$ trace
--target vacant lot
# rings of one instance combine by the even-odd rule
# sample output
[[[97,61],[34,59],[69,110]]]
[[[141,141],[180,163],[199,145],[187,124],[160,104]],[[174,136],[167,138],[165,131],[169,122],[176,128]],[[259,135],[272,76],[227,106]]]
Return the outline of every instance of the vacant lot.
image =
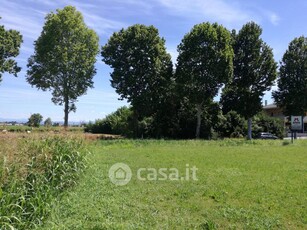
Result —
[[[307,229],[307,224],[306,207],[307,207],[306,187],[307,163],[307,141],[298,141],[293,145],[280,141],[261,141],[247,142],[243,140],[207,141],[140,141],[119,140],[115,141],[96,141],[89,145],[92,152],[88,163],[89,167],[78,185],[64,196],[58,203],[54,203],[51,216],[45,225],[45,229],[166,229],[286,229]],[[148,171],[142,171],[142,180],[137,179],[137,172],[139,168],[176,168],[183,177],[188,164],[190,168],[197,166],[197,180],[148,180]],[[129,165],[132,171],[132,179],[126,186],[117,186],[111,183],[108,176],[109,169],[113,164],[120,162]]]

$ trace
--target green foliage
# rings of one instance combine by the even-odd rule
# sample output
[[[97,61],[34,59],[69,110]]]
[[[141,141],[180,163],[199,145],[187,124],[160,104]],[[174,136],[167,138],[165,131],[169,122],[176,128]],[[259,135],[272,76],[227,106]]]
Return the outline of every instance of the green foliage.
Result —
[[[29,140],[21,144],[18,149],[19,153],[17,154],[20,160],[26,155],[28,160],[25,162],[18,162],[17,158],[14,162],[5,166],[6,170],[0,174],[1,183],[0,210],[0,223],[1,229],[32,229],[43,223],[50,212],[52,207],[51,204],[64,190],[76,184],[78,177],[85,167],[84,162],[85,151],[82,142],[77,140],[69,140],[61,138],[48,138],[41,140]]]
[[[52,126],[52,121],[50,117],[48,117],[44,122],[44,126],[49,128],[50,127]]]
[[[202,114],[203,120],[200,129],[201,133],[200,138],[208,139],[229,138],[243,138],[247,129],[247,124],[246,119],[233,110],[224,115],[222,114],[218,104],[216,103],[212,103],[206,107]],[[156,117],[145,117],[137,123],[137,125],[139,132],[139,138],[154,138],[191,139],[195,137],[195,128],[196,124],[195,109],[187,100],[175,116],[178,120],[169,126],[164,126],[168,135],[162,135],[159,129],[163,121],[156,120]],[[132,126],[135,125],[133,119],[133,112],[131,109],[124,106],[107,116],[103,119],[97,120],[93,123],[86,124],[85,132],[120,135],[127,137],[135,137]],[[283,121],[280,119],[270,117],[263,113],[259,113],[254,117],[253,124],[253,136],[256,137],[259,132],[269,132],[281,138],[283,137],[284,133]]]
[[[243,26],[237,35],[234,30],[232,34],[233,38],[234,60],[233,64],[234,68],[234,73],[233,80],[225,87],[221,98],[221,102],[223,109],[223,114],[233,110],[248,119],[248,139],[252,139],[251,122],[251,118],[262,110],[262,106],[261,101],[265,91],[270,90],[277,76],[277,65],[274,60],[272,50],[260,37],[262,33],[261,27],[254,22],[250,22]]]
[[[262,112],[258,114],[253,118],[253,137],[256,137],[259,132],[268,132],[273,134],[282,139],[284,136],[284,123],[282,119],[271,117]]]
[[[40,36],[35,42],[35,53],[28,60],[27,82],[33,86],[45,91],[52,90],[52,100],[55,104],[64,105],[65,118],[64,119],[64,125],[68,126],[68,113],[76,110],[75,103],[78,97],[85,94],[88,88],[93,88],[93,77],[96,73],[95,64],[97,55],[99,51],[98,37],[96,33],[87,27],[83,20],[82,14],[70,5],[61,10],[59,8],[56,13],[51,13],[47,15],[44,27]]]
[[[233,110],[246,118],[251,118],[262,110],[262,106],[261,101],[265,91],[270,90],[277,76],[277,65],[274,60],[272,50],[261,38],[262,30],[260,26],[253,22],[245,24],[238,33],[233,32],[234,42],[233,40],[234,60],[233,64],[234,68],[234,74],[233,79],[225,88],[221,99],[221,103],[223,108],[223,112],[226,113]]]
[[[195,25],[189,33],[185,35],[178,47],[179,56],[177,60],[176,79],[178,90],[182,95],[182,97],[186,97],[192,105],[196,108],[197,122],[196,137],[200,136],[201,116],[205,107],[212,102],[213,98],[217,95],[219,89],[229,80],[232,75],[233,69],[232,61],[233,57],[233,51],[231,45],[231,36],[229,31],[222,26],[216,23],[212,24],[208,23],[204,23]]]
[[[265,91],[270,89],[276,77],[276,63],[274,62],[272,50],[264,43],[260,37],[263,30],[256,24],[252,22],[245,25],[243,27],[238,34],[233,34],[234,38],[234,76],[232,82],[226,86],[221,99],[224,113],[234,110],[246,118],[250,118],[262,110],[261,99]]]
[[[218,124],[216,125],[216,129],[221,137],[227,137],[234,138],[243,137],[246,130],[246,120],[237,113],[238,112],[233,111],[229,111],[228,113],[224,115],[220,114],[219,117]]]
[[[247,122],[244,118],[235,111],[231,111],[224,115],[220,114],[218,122],[215,128],[221,138],[229,137],[232,138],[244,137],[247,129]],[[268,117],[265,113],[261,112],[253,117],[252,135],[255,139],[260,132],[268,132],[273,134],[280,138],[284,138],[284,125],[282,120],[278,118]]]
[[[29,125],[27,126],[34,127],[39,127],[41,122],[42,122],[43,118],[44,117],[40,114],[38,113],[34,113],[36,114],[32,114],[28,120],[27,124]]]
[[[116,111],[108,115],[103,119],[99,119],[95,121],[95,123],[90,122],[90,123],[86,125],[84,131],[86,132],[106,134],[121,135],[130,138],[136,136],[133,132],[135,123],[134,122],[134,115],[132,109],[125,106],[123,106]],[[153,117],[144,117],[143,119],[137,122],[137,126],[139,138],[153,138],[157,137],[156,134],[156,129]]]
[[[197,123],[197,117],[195,116],[196,108],[191,104],[190,104],[188,100],[184,100],[180,108],[177,116],[178,120],[178,124],[176,128],[176,133],[175,138],[184,139],[190,139],[195,138],[195,131]],[[205,106],[202,112],[201,116],[203,121],[200,126],[200,133],[199,138],[209,139],[213,139],[214,130],[213,130],[215,126],[218,121],[219,107],[216,103],[211,103]]]
[[[273,92],[273,97],[277,105],[283,109],[284,114],[289,116],[294,115],[304,115],[307,110],[307,38],[302,36],[294,39],[290,44],[288,48],[284,55],[280,64],[280,69],[278,81],[278,90]]]
[[[201,125],[201,133],[200,137],[206,139],[229,138],[239,138],[244,136],[247,129],[246,124],[246,120],[235,111],[231,111],[224,115],[221,114],[217,104],[213,103],[206,107],[202,115],[204,121]],[[178,121],[171,127],[165,127],[165,129],[170,128],[174,128],[173,132],[168,135],[158,136],[160,124],[161,125],[155,117],[146,117],[137,123],[138,127],[140,138],[169,138],[190,139],[194,137],[195,126],[196,124],[195,109],[187,104],[182,107],[177,115]],[[115,112],[109,115],[105,118],[86,125],[85,132],[121,135],[128,137],[134,137],[133,132],[133,112],[130,108],[122,107]],[[254,120],[254,131],[253,135],[255,136],[260,132],[270,132],[282,138],[283,134],[283,125],[280,119],[272,118],[260,113]]]
[[[19,55],[19,49],[22,42],[22,36],[18,31],[14,30],[6,30],[4,26],[0,24],[0,83],[2,79],[2,73],[7,72],[11,74],[14,74],[14,76],[17,76],[17,73],[20,72],[21,68],[17,66],[17,63],[13,58]]]
[[[108,41],[102,48],[101,54],[104,62],[114,69],[111,75],[111,84],[122,99],[126,99],[130,102],[135,113],[134,115],[137,120],[139,116],[147,116],[152,114],[163,99],[164,93],[166,93],[169,86],[172,75],[172,66],[171,57],[166,51],[165,40],[159,36],[158,30],[155,27],[136,24],[113,34]]]
[[[94,122],[96,123],[91,123],[87,124],[85,128],[85,132],[98,133],[108,134],[121,135],[131,137],[132,135],[132,126],[131,128],[132,113],[133,113],[131,109],[125,106],[120,108],[116,111],[115,112],[108,115],[103,119],[99,119]]]

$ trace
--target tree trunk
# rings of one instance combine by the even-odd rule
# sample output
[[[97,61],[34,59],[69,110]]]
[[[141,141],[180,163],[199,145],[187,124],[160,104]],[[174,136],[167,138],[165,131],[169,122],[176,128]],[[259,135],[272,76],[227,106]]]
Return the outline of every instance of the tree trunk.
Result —
[[[133,135],[136,140],[139,136],[139,132],[138,119],[138,114],[137,110],[134,110],[133,113],[133,125],[134,131]]]
[[[252,140],[252,118],[248,118],[248,140]]]
[[[64,103],[64,128],[66,129],[68,126],[68,121],[69,107],[69,103],[68,98],[63,99],[65,100]]]
[[[202,111],[201,107],[203,107],[199,104],[198,106],[197,104],[197,121],[196,132],[196,136],[195,134],[196,139],[199,139],[200,135],[201,119]]]

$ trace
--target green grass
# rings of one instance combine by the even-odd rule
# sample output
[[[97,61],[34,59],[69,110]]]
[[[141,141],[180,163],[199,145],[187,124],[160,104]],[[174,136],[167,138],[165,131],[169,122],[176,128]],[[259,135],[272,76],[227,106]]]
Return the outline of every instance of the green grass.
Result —
[[[52,209],[51,205],[52,201],[60,197],[62,192],[76,184],[79,176],[85,168],[84,159],[86,151],[81,140],[59,137],[49,137],[51,138],[29,139],[18,139],[14,138],[2,140],[0,139],[0,217],[0,229],[33,229],[43,223]]]
[[[306,208],[307,208],[306,186],[307,164],[307,141],[296,141],[294,145],[288,144],[282,141],[257,141],[249,142],[242,140],[208,141],[139,141],[120,140],[116,141],[99,141],[92,144],[92,154],[88,162],[90,166],[78,185],[57,202],[54,202],[50,218],[46,222],[44,229],[307,229],[307,224]],[[179,172],[185,172],[186,164],[198,167],[197,177],[199,181],[139,181],[136,177],[137,168],[149,167],[154,168],[178,168]],[[126,186],[117,186],[112,184],[108,177],[108,171],[112,164],[122,162],[128,164],[132,170],[132,180]]]
[[[9,132],[20,133],[24,133],[28,131],[34,132],[35,133],[54,132],[62,132],[64,131],[64,127],[56,126],[47,127],[43,126],[37,127],[30,127],[26,125],[19,126],[15,125],[11,126],[2,126],[4,125],[0,126],[0,131],[2,130],[6,130]],[[75,127],[69,126],[66,131],[71,132],[83,132],[85,128],[81,127]]]

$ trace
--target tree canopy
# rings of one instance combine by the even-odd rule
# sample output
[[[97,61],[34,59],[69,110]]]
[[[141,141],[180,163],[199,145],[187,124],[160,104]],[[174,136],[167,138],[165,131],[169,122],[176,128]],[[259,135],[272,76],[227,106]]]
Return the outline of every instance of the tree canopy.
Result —
[[[282,108],[285,114],[289,116],[292,115],[303,115],[307,110],[307,38],[302,36],[294,39],[290,44],[288,48],[284,55],[280,64],[280,69],[278,81],[278,90],[273,92],[273,97],[278,106]]]
[[[19,52],[20,46],[22,42],[22,36],[18,31],[14,30],[6,30],[4,26],[0,24],[0,81],[1,83],[3,73],[7,72],[16,76],[17,76],[18,71],[19,73],[21,69],[22,68],[18,67],[17,63],[13,58],[19,55]]]
[[[27,124],[32,127],[39,127],[41,122],[42,122],[43,118],[43,116],[41,114],[37,113],[33,114],[32,114],[28,120]]]
[[[234,110],[247,119],[251,118],[262,110],[262,98],[265,92],[271,88],[277,76],[277,65],[274,60],[272,50],[261,38],[262,30],[260,26],[253,22],[250,22],[243,26],[239,33],[233,32],[233,38],[234,60],[233,64],[234,70],[233,80],[225,88],[222,95],[221,101],[224,113]],[[249,138],[251,138],[251,131],[249,128]],[[248,127],[251,128],[251,123]]]
[[[172,67],[171,56],[167,53],[165,45],[165,40],[159,36],[158,30],[153,26],[148,26],[136,24],[113,34],[108,41],[102,48],[101,54],[103,61],[113,69],[111,76],[111,85],[115,88],[121,99],[127,99],[131,104],[135,113],[142,116],[152,114],[163,99],[163,96],[169,86],[172,75]]]
[[[217,94],[219,89],[230,80],[233,72],[233,51],[231,45],[231,36],[229,31],[222,26],[216,23],[212,24],[208,23],[200,23],[202,24],[195,25],[189,33],[185,35],[178,47],[179,56],[177,60],[176,81],[179,92],[197,109],[197,120],[196,137],[198,138],[200,134],[201,116],[205,107],[209,105]]]
[[[85,94],[88,88],[93,88],[93,77],[96,73],[95,64],[97,55],[99,51],[98,36],[93,30],[88,28],[85,24],[81,13],[71,6],[68,6],[63,9],[58,9],[55,14],[54,12],[48,14],[41,34],[35,42],[35,53],[29,58],[28,63],[27,79],[28,83],[44,91],[48,90],[52,91],[52,101],[58,105],[64,105],[64,126],[68,125],[68,113],[76,110],[75,103],[78,97]]]

